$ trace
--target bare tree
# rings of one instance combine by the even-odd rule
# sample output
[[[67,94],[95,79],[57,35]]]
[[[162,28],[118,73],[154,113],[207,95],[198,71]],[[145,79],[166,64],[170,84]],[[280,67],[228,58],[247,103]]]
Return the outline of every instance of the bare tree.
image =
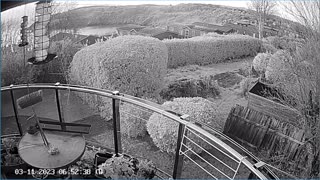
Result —
[[[263,37],[264,25],[265,22],[267,17],[272,14],[273,14],[275,9],[276,3],[275,1],[265,0],[251,0],[249,4],[248,2],[248,7],[256,12],[256,16],[258,23],[258,27],[259,39],[261,39]]]
[[[320,29],[320,0],[292,0],[288,0],[290,1],[279,2],[280,6],[282,6],[285,11],[289,14],[295,18],[295,20],[302,24],[306,27],[304,33],[310,38],[315,38],[319,37]]]
[[[283,6],[285,10],[299,22],[304,25],[304,41],[303,45],[299,46],[292,50],[288,50],[289,58],[287,62],[289,65],[288,71],[293,74],[290,76],[295,78],[295,83],[287,81],[289,79],[284,79],[283,81],[281,94],[285,94],[291,97],[294,97],[296,105],[292,107],[301,113],[301,122],[305,135],[305,141],[303,146],[301,146],[307,154],[307,157],[304,157],[305,164],[303,165],[305,169],[303,174],[300,174],[300,178],[320,178],[320,0],[304,0],[300,1],[296,0],[283,1],[278,3]]]

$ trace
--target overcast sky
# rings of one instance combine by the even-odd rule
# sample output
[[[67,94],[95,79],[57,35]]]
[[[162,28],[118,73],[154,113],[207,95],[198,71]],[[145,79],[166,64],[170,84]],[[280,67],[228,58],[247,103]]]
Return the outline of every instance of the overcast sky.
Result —
[[[192,0],[186,1],[174,1],[170,0],[156,1],[151,0],[147,1],[148,0],[142,1],[110,1],[104,0],[106,1],[78,1],[78,4],[81,6],[96,5],[102,4],[119,5],[131,5],[148,4],[167,5],[174,5],[182,3],[193,3],[212,4],[223,5],[237,7],[247,7],[247,3],[250,1],[231,1],[227,0],[223,1],[217,1],[213,0],[203,1]]]

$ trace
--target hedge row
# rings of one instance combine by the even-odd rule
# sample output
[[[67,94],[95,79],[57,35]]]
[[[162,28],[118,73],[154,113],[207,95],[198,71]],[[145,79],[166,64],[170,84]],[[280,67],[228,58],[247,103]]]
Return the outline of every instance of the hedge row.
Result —
[[[122,36],[107,41],[94,44],[83,49],[76,53],[71,64],[69,76],[71,83],[81,85],[89,86],[124,93],[137,97],[150,97],[150,98],[159,96],[159,92],[163,85],[163,79],[166,74],[168,54],[167,49],[164,43],[157,39],[149,37],[133,36]],[[99,110],[100,114],[103,118],[110,119],[111,115],[111,99],[96,97],[93,95],[80,95],[90,106]]]
[[[201,65],[206,65],[214,63],[219,63],[227,60],[249,56],[253,56],[257,54],[261,49],[262,41],[255,38],[249,36],[239,35],[226,35],[222,36],[201,36],[188,39],[179,39],[165,40],[163,41],[168,48],[169,55],[168,64],[168,68],[176,68],[176,67],[194,64]]]

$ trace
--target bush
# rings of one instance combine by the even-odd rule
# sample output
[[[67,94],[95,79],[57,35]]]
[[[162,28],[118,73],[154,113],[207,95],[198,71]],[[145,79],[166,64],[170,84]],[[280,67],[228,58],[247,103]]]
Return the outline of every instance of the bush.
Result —
[[[16,45],[12,45],[12,48],[8,47],[2,47],[1,50],[1,68],[2,86],[5,86],[13,84],[23,84],[29,82],[29,83],[36,82],[42,70],[39,67],[35,66],[27,65],[27,60],[32,57],[32,51],[25,51],[26,58],[24,61],[24,57],[23,48]]]
[[[261,52],[266,53],[274,54],[277,50],[277,48],[276,48],[271,44],[269,42],[263,41],[261,49]]]
[[[247,94],[257,80],[256,78],[244,78],[239,84],[240,88],[238,89],[240,90],[238,94],[239,96],[243,97],[247,97]]]
[[[283,50],[280,50],[273,54],[269,60],[268,66],[267,66],[265,74],[266,80],[267,80],[273,83],[283,82],[286,81],[295,82],[296,79],[293,77],[296,76],[292,73],[291,68],[292,63],[291,58],[288,52]]]
[[[271,45],[277,49],[288,50],[295,51],[296,47],[297,46],[301,46],[304,42],[304,40],[303,39],[287,37],[288,36],[279,37],[275,36],[271,36],[264,39],[265,42]]]
[[[168,68],[175,68],[181,66],[197,64],[198,65],[206,65],[214,63],[219,63],[230,59],[241,58],[247,56],[253,56],[260,51],[262,41],[248,36],[238,35],[228,35],[224,36],[218,37],[205,36],[195,37],[188,39],[180,39],[164,40],[163,42],[167,45],[169,53]]]
[[[76,84],[95,87],[114,91],[115,90],[137,97],[150,97],[150,98],[159,96],[159,92],[163,85],[163,80],[166,73],[167,59],[168,55],[166,46],[159,40],[151,37],[135,36],[121,36],[104,42],[100,42],[84,48],[75,54],[70,67],[70,81]],[[109,119],[111,116],[111,99],[91,96],[86,95],[85,101],[89,101],[89,105],[93,107],[97,107],[102,117]]]
[[[161,97],[164,99],[168,100],[172,100],[173,98],[182,97],[192,97],[215,98],[220,95],[220,92],[218,83],[214,81],[214,79],[210,76],[207,76],[203,77],[198,78],[200,79],[187,78],[183,78],[176,80],[168,85],[168,87],[164,88],[160,93]]]
[[[215,104],[203,98],[197,97],[193,98],[177,98],[172,101],[168,101],[163,104],[163,108],[182,114],[187,114],[190,116],[185,120],[192,122],[198,121],[212,126],[213,128],[221,129],[220,124],[213,121],[215,118]],[[169,153],[175,153],[178,130],[179,123],[167,118],[160,114],[154,112],[147,123],[147,129],[156,146],[162,151]],[[202,147],[206,147],[209,145],[195,135],[190,134],[189,138],[196,142]],[[201,152],[200,148],[188,142],[189,147],[190,147],[196,152]]]
[[[261,74],[263,74],[266,70],[267,66],[269,62],[270,57],[271,59],[271,54],[265,53],[259,53],[254,59],[252,63],[253,63],[253,67],[255,71]]]
[[[120,108],[120,125],[121,133],[129,137],[135,138],[139,136],[144,137],[147,133],[147,129],[146,125],[149,118],[152,114],[152,111],[149,110],[132,104],[126,103],[124,103]],[[152,101],[154,100],[149,100]]]
[[[84,46],[78,43],[75,43],[69,39],[64,39],[64,40],[52,42],[51,46],[50,47],[50,51],[56,54],[57,54],[57,58],[49,63],[42,65],[41,66],[42,70],[41,77],[38,81],[47,83],[52,82],[68,83],[68,67],[69,67],[74,55]],[[62,75],[59,76],[52,76],[52,72],[58,73]]]

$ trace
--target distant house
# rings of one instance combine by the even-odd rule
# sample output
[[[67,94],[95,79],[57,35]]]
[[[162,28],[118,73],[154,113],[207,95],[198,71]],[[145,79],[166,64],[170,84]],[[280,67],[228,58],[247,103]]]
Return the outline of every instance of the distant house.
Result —
[[[206,33],[213,32],[220,34],[228,34],[233,33],[236,31],[232,28],[227,26],[223,26],[206,23],[200,22],[194,22],[192,25],[196,26],[192,29],[197,30],[201,31],[200,32],[200,34]]]
[[[178,33],[171,31],[170,31],[167,29],[155,28],[147,27],[138,31],[137,34],[145,36],[148,36],[158,38],[159,40],[168,39],[181,38],[181,37]]]
[[[88,36],[87,36],[83,38],[82,39],[77,41],[76,43],[79,43],[84,45],[88,45],[88,46],[97,43],[95,42],[99,42],[107,40],[109,38],[106,36],[102,36],[102,37],[90,35]]]
[[[234,29],[234,31],[238,34],[248,35],[254,37],[258,38],[258,31],[256,27],[256,26],[249,24],[244,25],[234,24],[229,23],[224,25],[224,26],[227,27]]]
[[[242,26],[247,27],[251,25],[252,25],[250,21],[251,20],[244,19],[242,20],[240,20],[236,22],[236,24]]]
[[[144,26],[142,26],[133,24],[129,24],[121,27],[118,27],[117,30],[118,35],[130,35],[137,34],[137,32],[146,27]]]
[[[197,31],[197,33],[194,29],[193,31],[194,25],[175,24],[172,24],[167,26],[167,30],[173,32],[178,33],[181,37],[186,38],[195,37],[193,36],[198,36],[200,35],[200,31]]]

